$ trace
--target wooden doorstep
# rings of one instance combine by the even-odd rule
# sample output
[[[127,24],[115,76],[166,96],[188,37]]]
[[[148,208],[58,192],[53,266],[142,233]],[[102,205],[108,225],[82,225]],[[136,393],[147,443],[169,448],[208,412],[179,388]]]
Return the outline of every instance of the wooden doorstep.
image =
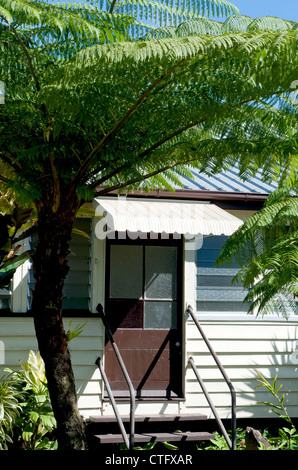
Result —
[[[135,416],[135,422],[139,423],[160,422],[182,422],[203,420],[207,420],[207,416],[202,414],[190,414],[178,415],[153,415],[149,416],[145,415],[144,416],[140,415]],[[103,415],[101,416],[90,416],[89,420],[94,423],[110,423],[117,422],[115,415]],[[131,417],[127,416],[122,416],[121,418],[123,422],[129,422]]]
[[[160,442],[175,442],[196,441],[209,440],[214,438],[213,434],[206,432],[176,432],[172,433],[154,433],[134,434],[134,442],[137,443]],[[123,443],[123,436],[120,434],[108,434],[104,435],[94,435],[102,444]]]

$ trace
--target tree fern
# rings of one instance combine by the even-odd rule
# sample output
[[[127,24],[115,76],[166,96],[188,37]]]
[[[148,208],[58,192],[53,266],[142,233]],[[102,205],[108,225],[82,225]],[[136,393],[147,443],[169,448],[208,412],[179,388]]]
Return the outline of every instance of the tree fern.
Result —
[[[296,23],[268,17],[256,19],[235,15],[221,22],[199,16],[205,12],[191,1],[179,6],[174,2],[91,2],[83,6],[77,3],[57,4],[38,1],[2,0],[1,49],[2,78],[6,84],[6,105],[1,107],[1,158],[14,172],[4,182],[4,190],[11,189],[27,202],[41,199],[43,188],[40,184],[53,167],[48,158],[49,154],[54,156],[56,170],[64,181],[87,187],[84,194],[91,193],[97,185],[103,186],[102,194],[114,189],[163,186],[168,189],[179,184],[179,175],[191,165],[208,174],[220,171],[238,162],[241,177],[248,178],[262,166],[263,177],[269,180],[278,176],[281,181],[291,176],[297,167],[296,120],[296,104],[289,100],[290,88],[298,73]],[[151,40],[132,41],[128,31],[131,24],[140,29],[137,37],[151,30]],[[208,10],[213,14],[225,14],[232,8],[227,2],[217,2],[217,11]],[[209,2],[201,2],[207,12]],[[18,122],[25,124],[21,129],[15,127]],[[156,20],[154,25],[144,23]],[[115,43],[118,38],[126,42]],[[166,22],[167,28],[160,27]]]
[[[190,166],[213,173],[238,162],[244,177],[264,164],[268,178],[280,172],[286,181],[295,169],[296,142],[295,103],[289,101],[277,115],[273,108],[286,101],[292,91],[291,85],[298,77],[297,28],[287,23],[286,29],[261,21],[258,29],[246,27],[224,27],[226,14],[236,15],[238,10],[224,0],[176,1],[111,1],[103,0],[63,3],[41,0],[1,0],[0,23],[0,78],[5,84],[5,105],[0,104],[0,159],[8,171],[0,176],[0,189],[5,195],[10,188],[20,202],[27,201],[37,209],[38,244],[32,255],[36,280],[32,303],[32,309],[39,347],[48,371],[53,371],[49,386],[58,425],[61,448],[83,449],[83,427],[76,404],[74,379],[62,318],[63,283],[68,271],[67,258],[74,220],[81,205],[95,194],[106,194],[110,191],[161,186],[169,189],[178,183],[180,173],[186,174]],[[155,27],[159,28],[158,37],[145,41],[144,36]],[[212,21],[213,15],[222,16],[220,24]],[[166,25],[168,29],[166,38],[159,29]],[[58,371],[63,370],[63,384]]]
[[[119,1],[108,3],[106,7],[110,12],[113,11],[136,18],[133,30],[133,38],[140,38],[153,29],[157,28],[172,27],[178,27],[181,22],[200,16],[226,17],[239,12],[238,10],[232,3],[225,0],[204,0],[197,2],[190,0],[179,1],[175,0],[154,1],[154,0],[131,0],[127,1]]]
[[[199,16],[182,21],[177,27],[167,28],[156,28],[149,32],[146,37],[148,39],[164,37],[180,37],[192,35],[221,35],[227,33],[240,33],[238,32],[269,31],[284,31],[295,30],[297,27],[297,23],[293,21],[284,20],[280,18],[268,16],[255,19],[244,15],[232,15],[221,22],[208,18]]]
[[[245,301],[251,301],[250,310],[259,313],[282,313],[285,317],[292,313],[298,313],[296,299],[298,292],[298,200],[293,194],[298,184],[292,186],[288,181],[280,186],[266,201],[265,207],[245,222],[243,226],[228,239],[218,259],[216,264],[230,263],[232,259],[238,262],[240,270],[234,280],[242,282],[244,286],[250,289]]]

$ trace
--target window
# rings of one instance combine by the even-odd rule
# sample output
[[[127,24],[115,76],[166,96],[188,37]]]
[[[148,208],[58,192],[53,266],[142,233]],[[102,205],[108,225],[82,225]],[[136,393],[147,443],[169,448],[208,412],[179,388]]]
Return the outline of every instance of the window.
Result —
[[[109,283],[107,295],[108,300],[107,309],[110,323],[115,328],[171,329],[177,329],[178,272],[178,260],[179,252],[177,244],[170,245],[146,244],[129,244],[113,243],[111,240],[108,251],[110,270],[109,275]]]
[[[204,238],[202,247],[197,252],[196,258],[197,272],[196,288],[197,290],[197,303],[196,307],[197,313],[210,315],[217,314],[247,314],[249,303],[242,303],[248,291],[237,283],[232,284],[232,280],[239,270],[236,263],[230,267],[214,267],[214,264],[220,252],[222,247],[227,240],[227,236],[210,236]]]

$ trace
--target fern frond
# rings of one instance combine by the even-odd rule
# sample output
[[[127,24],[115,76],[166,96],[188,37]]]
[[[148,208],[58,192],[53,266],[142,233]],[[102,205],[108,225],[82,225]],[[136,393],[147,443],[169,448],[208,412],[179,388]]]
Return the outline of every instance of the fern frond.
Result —
[[[156,1],[150,0],[115,1],[97,0],[85,2],[54,3],[43,0],[3,0],[1,7],[8,13],[2,14],[0,44],[1,79],[6,83],[6,106],[0,106],[0,153],[14,172],[8,183],[25,198],[31,194],[38,200],[47,186],[51,187],[52,161],[64,186],[76,186],[80,194],[89,194],[98,185],[106,192],[114,189],[158,186],[170,188],[179,185],[179,175],[190,177],[189,166],[212,175],[237,163],[242,178],[249,178],[262,165],[264,178],[290,181],[297,165],[297,105],[290,101],[291,83],[298,77],[297,30],[289,23],[270,29],[269,21],[259,22],[261,31],[251,26],[254,20],[237,16],[237,12],[227,1],[211,0],[177,2],[173,0]],[[203,14],[223,16],[228,12],[234,15],[230,21],[214,22]],[[152,30],[151,40],[132,40],[148,30]],[[280,222],[291,215],[284,210],[283,220],[279,213]],[[168,25],[162,32],[162,24]]]
[[[228,17],[222,26],[222,33],[226,32],[228,33],[233,32],[237,32],[241,31],[245,32],[247,31],[249,26],[253,20],[251,17],[244,15],[233,15]]]
[[[265,17],[260,17],[255,19],[248,25],[247,30],[250,31],[256,31],[254,30],[260,31],[264,30],[269,31],[281,31],[290,30],[297,24],[293,21],[289,21],[281,19],[282,18],[267,16],[263,16]]]
[[[297,189],[297,180],[291,185],[289,180],[282,183],[278,189],[270,195],[264,208],[247,220],[239,230],[228,239],[216,263],[221,264],[235,260],[241,268],[234,281],[241,281],[249,290],[245,300],[251,302],[250,310],[263,314],[280,312],[283,316],[287,316],[291,313],[298,313],[296,298],[298,291],[298,200],[295,196]]]
[[[13,16],[9,10],[5,8],[1,5],[0,6],[0,14],[3,19],[9,24],[11,24],[13,21]]]

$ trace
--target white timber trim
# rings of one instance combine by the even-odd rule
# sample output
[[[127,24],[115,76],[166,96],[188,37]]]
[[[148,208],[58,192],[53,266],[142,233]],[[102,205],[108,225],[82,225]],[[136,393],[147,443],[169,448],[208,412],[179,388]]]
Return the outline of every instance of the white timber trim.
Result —
[[[189,304],[195,311],[196,307],[196,253],[195,244],[192,240],[184,239],[184,287],[183,285],[184,291],[184,304],[185,310]]]
[[[97,312],[96,308],[99,303],[104,307],[105,303],[105,291],[106,249],[106,239],[97,239],[95,232],[95,226],[98,221],[98,217],[94,217],[92,223],[92,239],[91,262],[91,292],[90,309],[93,314]]]
[[[28,309],[28,290],[29,274],[30,262],[31,261],[27,260],[17,268],[12,280],[12,285],[11,306],[12,312],[22,313],[26,313]],[[23,245],[19,253],[20,255],[27,250],[29,250],[29,241],[30,240],[26,239],[23,241]]]

